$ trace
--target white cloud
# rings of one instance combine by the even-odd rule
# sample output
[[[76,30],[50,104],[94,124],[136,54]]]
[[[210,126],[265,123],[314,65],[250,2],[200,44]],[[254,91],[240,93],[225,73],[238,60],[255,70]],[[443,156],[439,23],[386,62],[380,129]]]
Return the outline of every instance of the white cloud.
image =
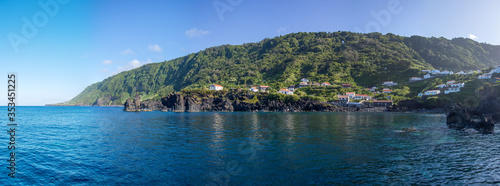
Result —
[[[162,48],[157,44],[153,45],[149,44],[151,45],[148,45],[149,50],[156,52],[162,52]]]
[[[113,74],[117,74],[123,71],[126,71],[134,69],[153,62],[152,61],[149,57],[147,60],[148,61],[143,62],[139,61],[140,60],[135,59],[126,64],[122,66],[118,66],[117,69]]]
[[[281,27],[277,30],[278,34],[282,34],[286,32],[287,29],[285,27]]]
[[[138,60],[135,59],[133,60],[129,63],[129,65],[132,69],[142,66],[142,63]]]
[[[469,33],[469,38],[473,40],[476,40],[478,37],[476,35],[470,34]]]
[[[143,65],[139,60],[135,59],[126,64],[122,66],[118,66],[117,68],[119,69],[115,72],[118,73],[124,71],[133,70],[131,69],[137,68]]]
[[[188,30],[184,33],[190,38],[199,37],[203,37],[205,35],[210,34],[210,31],[203,30],[195,28],[194,28],[190,30]]]
[[[105,69],[101,69],[100,72],[105,73],[109,72],[108,71],[108,69],[106,67]]]
[[[134,55],[135,53],[132,49],[128,48],[130,49],[127,49],[121,52],[122,55],[128,55],[129,54]]]
[[[113,61],[111,60],[104,60],[102,63],[105,65],[109,65],[113,63]]]

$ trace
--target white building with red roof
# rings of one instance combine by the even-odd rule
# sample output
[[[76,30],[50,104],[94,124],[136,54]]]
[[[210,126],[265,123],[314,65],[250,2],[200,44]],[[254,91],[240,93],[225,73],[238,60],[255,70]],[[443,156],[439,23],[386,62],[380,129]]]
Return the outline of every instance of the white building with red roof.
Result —
[[[212,90],[217,90],[215,91],[223,90],[223,86],[217,84],[213,84],[211,85],[210,85],[209,89]]]

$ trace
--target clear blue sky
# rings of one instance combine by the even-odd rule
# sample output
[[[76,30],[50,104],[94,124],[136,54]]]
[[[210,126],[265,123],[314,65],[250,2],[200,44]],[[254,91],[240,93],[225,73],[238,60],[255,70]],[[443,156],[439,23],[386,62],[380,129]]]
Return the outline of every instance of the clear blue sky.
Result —
[[[278,0],[274,1],[260,0],[221,0],[185,1],[163,0],[152,1],[94,0],[85,1],[75,0],[42,0],[38,1],[18,0],[1,0],[0,5],[0,72],[2,79],[0,85],[0,92],[6,92],[8,72],[17,72],[19,79],[18,105],[39,105],[68,101],[82,91],[86,86],[101,81],[105,78],[124,70],[128,70],[146,63],[169,60],[213,46],[228,44],[236,45],[260,40],[293,32],[343,31],[392,33],[405,36],[418,35],[452,38],[457,37],[469,37],[481,42],[500,45],[500,1],[430,0],[417,1],[407,0],[384,0],[376,1],[344,0]],[[6,96],[0,96],[0,105],[6,105]],[[40,6],[38,2],[44,3],[50,6]]]

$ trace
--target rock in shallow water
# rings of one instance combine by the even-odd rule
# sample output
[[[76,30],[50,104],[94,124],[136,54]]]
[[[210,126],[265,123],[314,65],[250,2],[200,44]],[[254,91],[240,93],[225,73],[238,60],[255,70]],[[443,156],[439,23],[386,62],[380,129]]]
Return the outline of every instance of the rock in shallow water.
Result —
[[[459,105],[455,105],[448,114],[446,122],[449,128],[456,129],[474,129],[484,133],[493,133],[494,131],[495,121],[490,114],[484,114],[474,109],[472,109]]]

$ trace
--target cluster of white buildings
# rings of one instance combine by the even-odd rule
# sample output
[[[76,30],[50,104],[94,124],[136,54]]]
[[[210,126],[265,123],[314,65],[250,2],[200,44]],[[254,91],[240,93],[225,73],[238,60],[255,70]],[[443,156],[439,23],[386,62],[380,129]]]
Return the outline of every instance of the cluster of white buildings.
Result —
[[[300,88],[313,85],[320,86],[331,86],[331,84],[327,82],[324,82],[320,84],[321,83],[311,82],[307,79],[306,78],[302,78],[300,83],[299,84],[299,88]]]
[[[399,83],[395,83],[392,81],[386,81],[381,84],[384,86],[394,86],[398,84]]]
[[[465,83],[458,83],[454,80],[451,80],[444,84],[437,85],[438,88],[444,89],[444,94],[447,94],[461,91],[459,90],[465,86]],[[429,96],[441,94],[442,91],[440,90],[430,90],[423,93],[421,93],[417,96],[421,97],[422,95]]]
[[[372,100],[372,97],[365,94],[357,94],[354,92],[348,92],[344,95],[338,95],[339,103],[349,107],[361,107],[364,105],[370,105],[376,107],[385,107],[390,106],[394,103],[393,102],[392,100],[375,100],[371,101],[370,100]],[[351,102],[351,100],[361,100],[357,102]],[[371,102],[368,102],[366,101],[370,101]]]
[[[500,73],[500,66],[496,66],[496,68],[491,70],[490,72],[485,74],[479,75],[478,79],[491,79],[493,74],[496,73]]]
[[[480,75],[479,74],[478,79],[491,79],[492,75],[493,74],[482,74],[484,75]]]
[[[260,85],[261,86],[256,87],[258,86],[252,86],[249,90],[253,92],[257,92],[261,91],[262,92],[266,92],[266,91],[269,87],[270,86],[266,86]]]
[[[288,95],[293,95],[293,91],[292,91],[288,89],[281,89],[277,92]]]
[[[458,83],[453,80],[449,81],[445,84],[438,85],[438,87],[445,89],[444,93],[447,94],[456,92],[460,92],[461,91],[459,90],[465,86],[465,83]]]
[[[422,72],[426,72],[430,74],[437,75],[451,75],[455,73],[453,71],[443,70],[445,71],[435,70],[422,70]]]
[[[439,90],[429,90],[423,93],[424,94],[420,93],[419,96],[425,95],[428,96],[437,95],[441,93],[441,91]]]
[[[387,88],[384,88],[382,91],[382,93],[387,94],[392,93],[392,90]]]
[[[432,76],[429,74],[427,74],[422,77],[424,78],[416,77],[412,77],[411,76],[410,81],[418,81],[431,78]]]
[[[470,74],[468,75],[476,73],[481,73],[481,71],[480,70],[476,70],[476,71],[471,70],[467,72],[461,71],[456,74],[463,75],[467,75]]]
[[[437,75],[451,75],[455,74],[464,75],[477,73],[481,73],[481,71],[479,70],[474,71],[472,70],[466,72],[462,71],[455,73],[453,71],[443,70],[445,71],[435,70],[422,70],[422,72],[427,72],[426,77],[427,75],[429,79],[431,77],[430,74]],[[425,77],[424,75],[424,79],[426,79]]]
[[[324,82],[320,84],[321,83],[310,82],[310,80],[306,78],[302,78],[298,86],[298,88],[300,88],[313,85],[320,86],[330,86],[332,85],[328,82]],[[295,85],[291,85],[286,89],[281,89],[277,92],[288,95],[293,95],[293,94],[295,90]]]
[[[373,97],[370,96],[365,94],[357,94],[354,92],[346,92],[346,94],[344,95],[337,95],[340,102],[346,104],[350,102],[352,98],[352,100],[365,100],[363,101],[369,100]]]
[[[372,92],[375,94],[379,94],[382,93],[387,94],[392,93],[393,90],[392,90],[388,88],[383,88],[382,92],[378,91],[377,92],[378,87],[372,87],[370,88],[365,88],[365,90]]]
[[[496,73],[500,73],[500,66],[496,66],[496,68],[491,70],[489,73],[490,74]]]

